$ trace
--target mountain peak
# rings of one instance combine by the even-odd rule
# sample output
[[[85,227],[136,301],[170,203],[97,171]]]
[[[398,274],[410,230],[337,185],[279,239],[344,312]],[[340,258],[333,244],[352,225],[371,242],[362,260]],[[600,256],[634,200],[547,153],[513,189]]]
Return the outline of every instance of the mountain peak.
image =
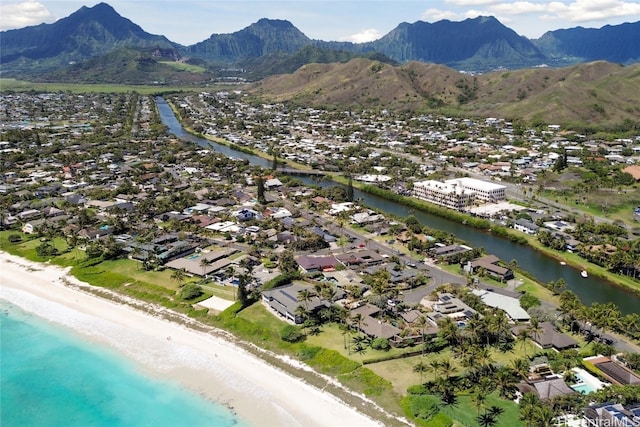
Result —
[[[293,24],[287,20],[278,19],[262,18],[255,23],[250,26],[266,26],[278,28],[280,29],[295,28]]]

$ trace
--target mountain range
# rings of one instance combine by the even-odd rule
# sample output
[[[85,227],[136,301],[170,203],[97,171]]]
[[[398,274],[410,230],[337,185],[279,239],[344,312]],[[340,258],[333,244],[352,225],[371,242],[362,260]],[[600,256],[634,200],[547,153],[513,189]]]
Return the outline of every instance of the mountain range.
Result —
[[[357,57],[374,58],[386,63],[402,63],[417,61],[441,64],[459,70],[481,72],[502,68],[516,69],[543,65],[562,66],[596,60],[627,64],[640,61],[640,22],[603,27],[599,29],[572,28],[547,32],[539,39],[531,40],[519,35],[493,17],[480,17],[457,22],[450,21],[402,23],[380,39],[365,43],[358,43],[312,40],[287,20],[264,19],[231,34],[213,34],[207,39],[187,47],[171,41],[164,36],[150,34],[134,23],[120,15],[105,2],[92,7],[83,7],[67,17],[52,23],[1,32],[0,70],[3,76],[42,76],[55,70],[58,77],[63,80],[66,74],[60,68],[76,66],[70,73],[77,76],[77,64],[124,48],[138,49],[147,65],[164,60],[197,65],[217,75],[225,74],[221,70],[242,70],[246,77],[256,80],[271,74],[291,72],[301,65],[312,62],[345,62]],[[212,77],[206,73],[201,76],[205,80]],[[187,73],[197,74],[192,71],[182,70]]]

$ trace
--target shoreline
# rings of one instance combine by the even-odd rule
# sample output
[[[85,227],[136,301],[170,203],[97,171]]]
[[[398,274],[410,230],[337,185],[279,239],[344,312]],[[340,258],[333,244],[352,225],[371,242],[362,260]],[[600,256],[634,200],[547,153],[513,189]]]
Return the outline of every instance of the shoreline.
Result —
[[[143,373],[174,382],[191,391],[219,404],[227,406],[239,420],[253,426],[273,425],[328,426],[335,425],[368,426],[382,424],[351,407],[331,394],[319,389],[263,360],[234,343],[234,337],[222,331],[200,325],[185,316],[184,323],[166,320],[163,315],[183,316],[138,300],[116,302],[127,298],[100,288],[96,290],[110,294],[113,299],[106,299],[91,293],[97,289],[69,275],[66,269],[51,265],[35,263],[0,251],[0,262],[3,271],[0,292],[0,297],[45,320],[70,328],[87,340],[109,346],[135,362]],[[282,362],[304,370],[298,362],[280,358]]]

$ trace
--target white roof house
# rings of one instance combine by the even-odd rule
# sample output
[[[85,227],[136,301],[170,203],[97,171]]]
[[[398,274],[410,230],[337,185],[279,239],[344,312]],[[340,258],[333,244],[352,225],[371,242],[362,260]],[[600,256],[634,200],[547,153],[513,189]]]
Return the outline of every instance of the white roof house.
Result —
[[[481,289],[477,290],[473,290],[472,292],[480,297],[483,303],[488,306],[501,309],[514,321],[530,321],[530,316],[520,305],[519,299],[493,292]]]

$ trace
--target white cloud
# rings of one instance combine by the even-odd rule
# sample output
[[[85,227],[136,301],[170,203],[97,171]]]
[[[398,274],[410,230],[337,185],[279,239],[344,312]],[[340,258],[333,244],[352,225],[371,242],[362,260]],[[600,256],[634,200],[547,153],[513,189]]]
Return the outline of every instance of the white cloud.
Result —
[[[527,1],[518,1],[514,2],[508,3],[503,3],[496,5],[490,7],[491,11],[500,13],[514,15],[534,13],[544,13],[549,11],[550,4],[560,2],[544,3],[535,3]]]
[[[350,41],[356,43],[362,43],[371,41],[376,40],[383,36],[379,30],[372,28],[369,29],[364,29],[357,33],[351,35],[343,39],[343,41]]]
[[[571,2],[553,1],[540,3],[528,1],[518,1],[507,3],[502,3],[488,6],[492,12],[508,15],[513,15],[530,14],[534,13],[541,14],[541,19],[550,20],[562,20],[573,22],[605,21],[611,18],[615,18],[629,16],[630,20],[636,20],[640,15],[640,3],[634,1],[614,0],[576,0]]]
[[[432,8],[424,11],[421,16],[421,19],[430,22],[434,22],[446,19],[455,20],[459,18],[457,14],[451,11],[436,9]]]
[[[445,3],[450,4],[454,4],[452,5],[463,7],[470,6],[474,7],[479,6],[483,6],[495,4],[500,2],[497,0],[446,0]]]
[[[53,14],[41,3],[33,0],[30,0],[19,3],[0,4],[0,30],[6,30],[20,28],[27,26],[40,24],[44,22],[52,22],[54,18]]]
[[[479,10],[475,10],[471,9],[473,10],[469,10],[464,13],[465,18],[475,18],[479,16],[490,16],[495,15],[492,13],[487,11]]]

